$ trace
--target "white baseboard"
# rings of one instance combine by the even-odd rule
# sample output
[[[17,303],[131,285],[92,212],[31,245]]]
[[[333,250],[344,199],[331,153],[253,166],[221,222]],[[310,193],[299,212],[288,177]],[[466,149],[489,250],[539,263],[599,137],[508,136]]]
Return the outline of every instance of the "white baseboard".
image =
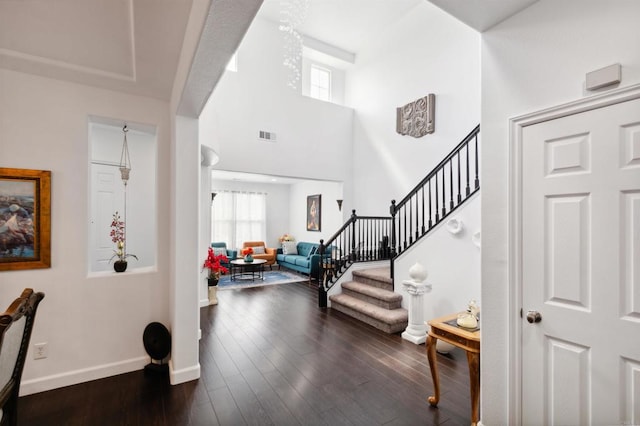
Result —
[[[143,369],[150,360],[148,356],[143,356],[114,363],[101,365],[88,368],[58,374],[30,380],[22,380],[20,390],[20,396],[28,395],[68,386],[113,376]]]
[[[169,363],[169,370],[170,384],[175,385],[186,382],[199,379],[200,377],[200,365],[199,363],[194,366],[180,370],[175,370],[171,360]]]
[[[200,307],[204,307],[209,305],[209,299],[207,298],[200,300],[199,305]]]

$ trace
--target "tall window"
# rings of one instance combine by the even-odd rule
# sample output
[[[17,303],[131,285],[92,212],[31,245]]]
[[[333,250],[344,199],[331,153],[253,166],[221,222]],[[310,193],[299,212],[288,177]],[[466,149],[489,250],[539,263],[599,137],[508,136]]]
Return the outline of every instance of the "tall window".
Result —
[[[314,64],[312,64],[310,70],[310,89],[309,96],[313,98],[325,101],[331,101],[331,93],[330,89],[331,85],[331,71],[327,69]]]
[[[212,204],[212,230],[211,241],[226,243],[228,248],[240,248],[245,241],[264,241],[266,237],[266,193],[260,193],[225,191],[214,191],[217,194]]]

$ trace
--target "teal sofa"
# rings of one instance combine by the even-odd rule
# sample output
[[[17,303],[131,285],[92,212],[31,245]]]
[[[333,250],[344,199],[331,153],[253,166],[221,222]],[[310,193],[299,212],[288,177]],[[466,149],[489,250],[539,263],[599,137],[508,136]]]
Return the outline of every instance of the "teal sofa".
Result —
[[[282,248],[277,248],[276,260],[279,266],[287,268],[309,275],[309,278],[317,279],[319,274],[320,266],[319,243],[299,242],[296,245],[298,254],[283,254]],[[325,256],[330,256],[330,248],[325,249]]]

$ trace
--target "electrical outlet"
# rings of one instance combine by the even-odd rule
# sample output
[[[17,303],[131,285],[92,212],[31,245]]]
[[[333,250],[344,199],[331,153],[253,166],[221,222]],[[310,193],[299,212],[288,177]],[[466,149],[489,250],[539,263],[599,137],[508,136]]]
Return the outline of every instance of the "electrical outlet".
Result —
[[[47,344],[45,341],[44,343],[40,343],[34,344],[34,346],[33,359],[37,360],[38,359],[42,359],[47,358],[48,354],[48,349]]]

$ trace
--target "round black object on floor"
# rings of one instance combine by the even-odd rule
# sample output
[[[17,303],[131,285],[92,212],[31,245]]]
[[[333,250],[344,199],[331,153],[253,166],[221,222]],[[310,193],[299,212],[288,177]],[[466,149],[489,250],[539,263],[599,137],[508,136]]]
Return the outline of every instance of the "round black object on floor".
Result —
[[[169,355],[171,348],[171,337],[167,328],[162,324],[158,322],[152,322],[146,326],[143,335],[143,343],[146,351],[152,359],[151,363],[145,366],[145,371],[162,372],[168,372],[168,365],[163,363],[163,359]]]

